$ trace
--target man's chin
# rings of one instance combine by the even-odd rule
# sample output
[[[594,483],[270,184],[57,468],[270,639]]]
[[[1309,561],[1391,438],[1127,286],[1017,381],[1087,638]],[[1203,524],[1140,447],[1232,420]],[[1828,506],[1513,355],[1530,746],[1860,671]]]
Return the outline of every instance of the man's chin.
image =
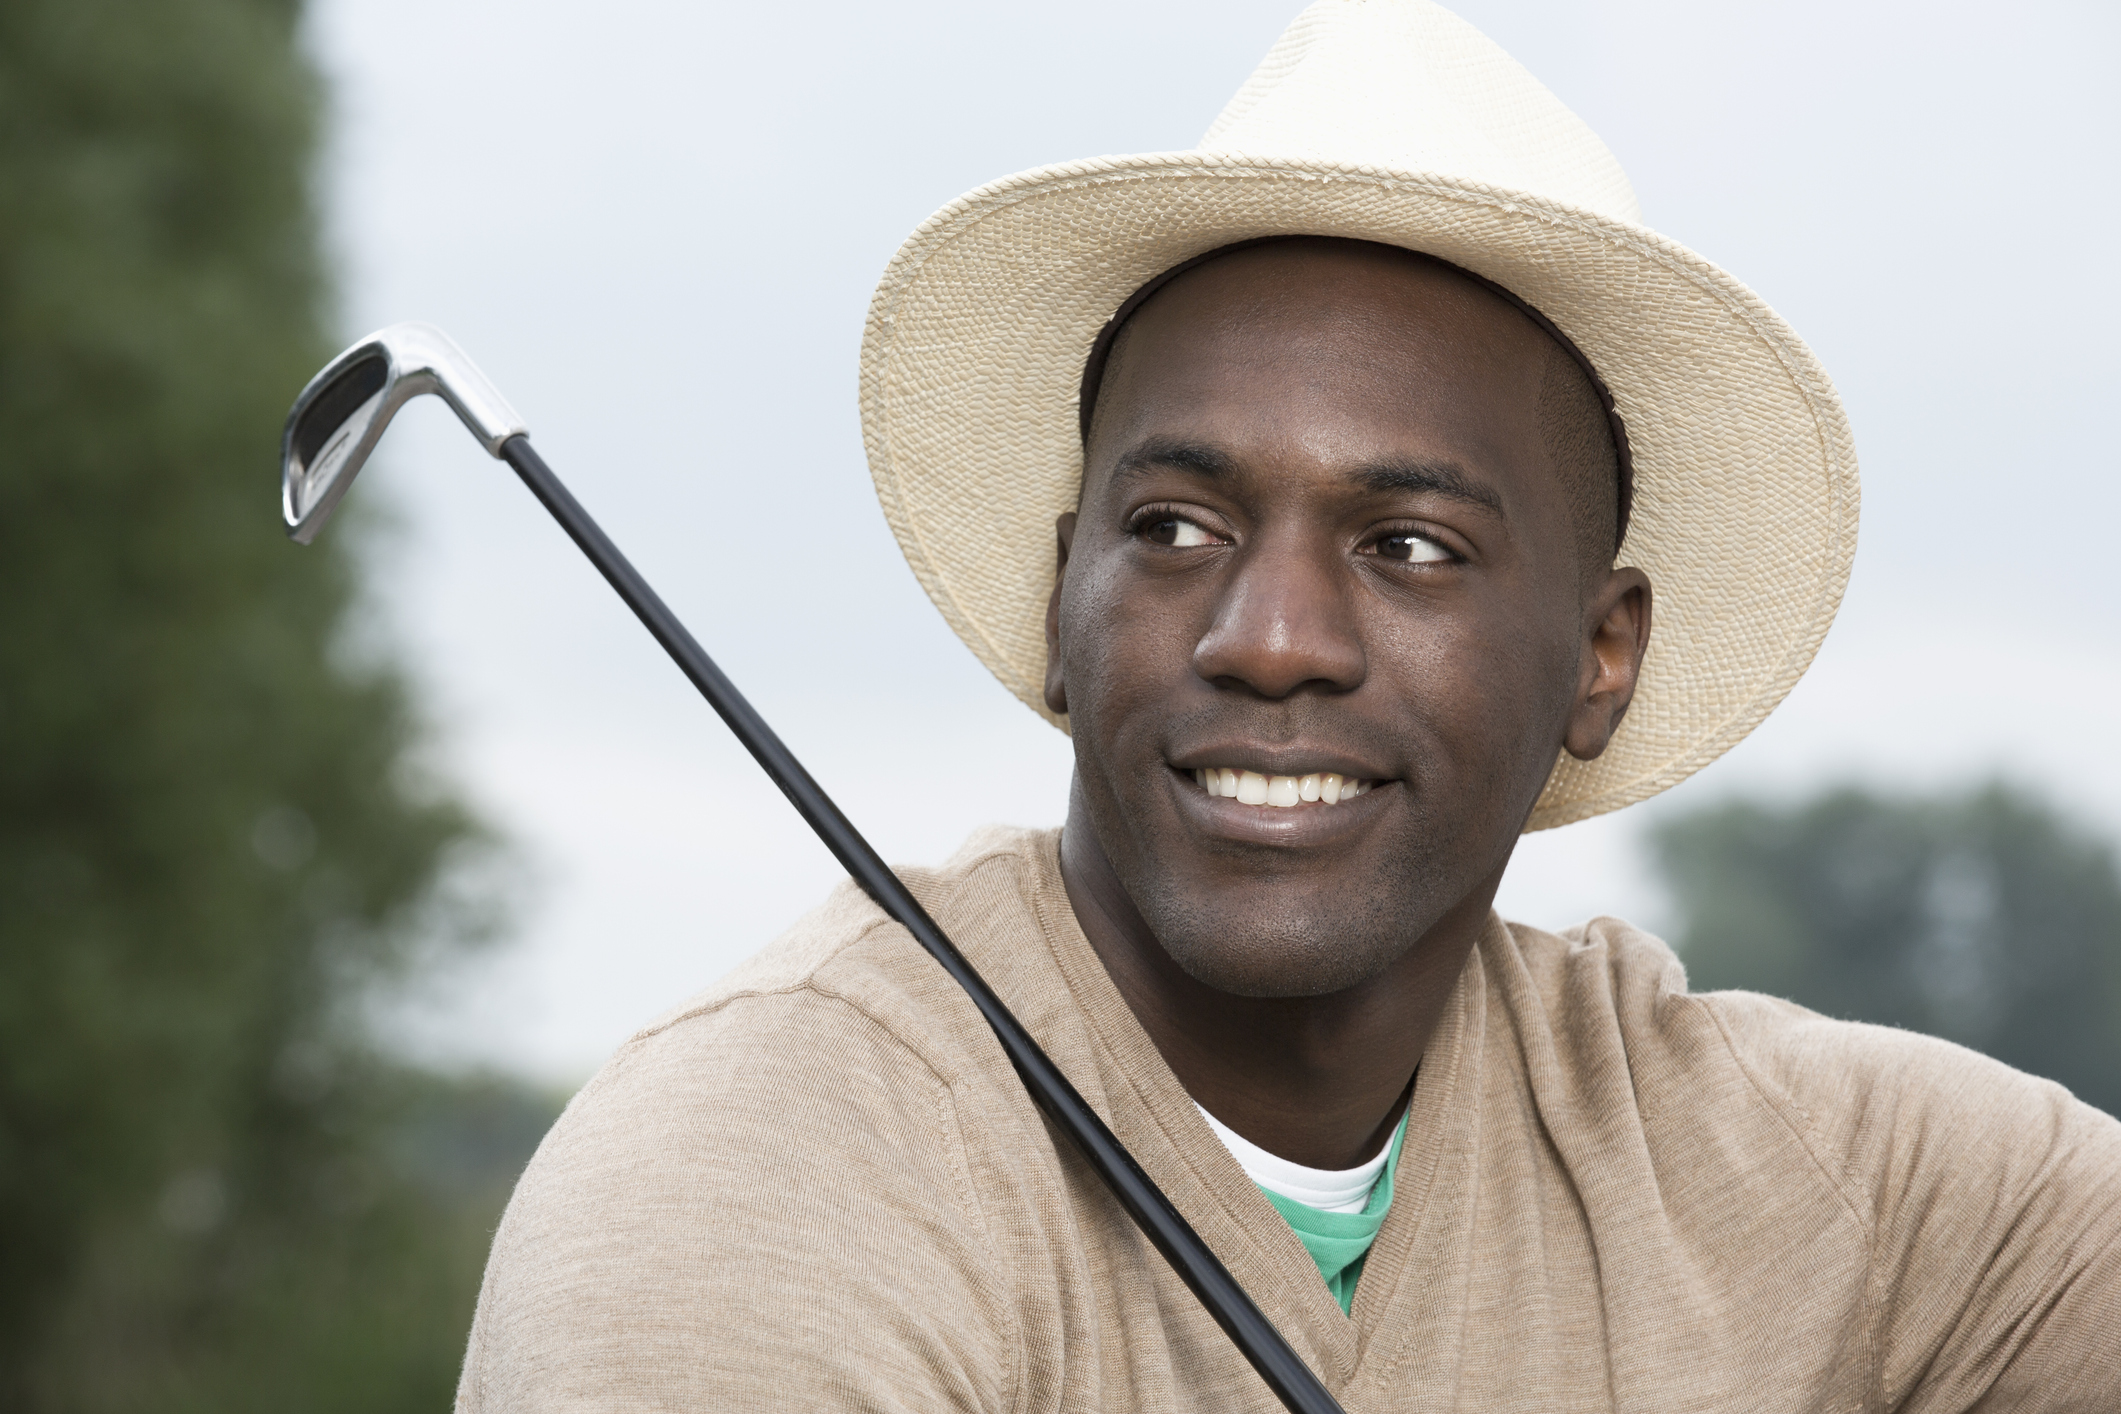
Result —
[[[1334,917],[1318,910],[1274,918],[1189,910],[1187,918],[1152,928],[1170,956],[1195,982],[1230,995],[1261,999],[1322,997],[1346,990],[1374,979],[1398,960],[1421,934],[1379,930],[1375,918]]]

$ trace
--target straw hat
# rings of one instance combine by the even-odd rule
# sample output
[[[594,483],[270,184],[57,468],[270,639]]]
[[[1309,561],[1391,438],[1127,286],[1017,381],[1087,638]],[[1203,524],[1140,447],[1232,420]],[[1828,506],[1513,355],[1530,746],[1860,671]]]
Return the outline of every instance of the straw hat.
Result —
[[[872,302],[862,350],[860,394],[867,454],[886,517],[916,575],[955,631],[1015,695],[1065,729],[1041,701],[1055,517],[1077,503],[1082,467],[1076,405],[1085,359],[1100,329],[1132,291],[1175,264],[1237,241],[1283,233],[1358,238],[1428,253],[1495,281],[1550,318],[1597,367],[1624,418],[1635,465],[1634,513],[1620,558],[1647,571],[1658,594],[1654,634],[1631,711],[1605,754],[1590,763],[1561,757],[1528,828],[1557,826],[1639,801],[1680,781],[1736,744],[1785,696],[1815,654],[1843,595],[1857,536],[1858,480],[1850,429],[1830,380],[1799,338],[1744,284],[1644,225],[1627,176],[1601,141],[1523,68],[1465,22],[1426,0],[1319,0],[1298,16],[1193,151],[1091,159],[1022,172],[969,193],[923,223],[889,264]]]

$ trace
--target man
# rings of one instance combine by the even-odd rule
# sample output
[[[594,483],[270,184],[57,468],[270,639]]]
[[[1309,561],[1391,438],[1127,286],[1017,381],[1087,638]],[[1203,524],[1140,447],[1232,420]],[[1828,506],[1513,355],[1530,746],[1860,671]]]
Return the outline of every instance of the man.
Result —
[[[986,831],[941,870],[909,874],[916,893],[1350,1410],[2121,1409],[2121,1127],[2055,1088],[1934,1040],[1834,1022],[1749,994],[1693,996],[1664,945],[1609,918],[1556,937],[1495,919],[1490,904],[1519,832],[1627,804],[1684,777],[1748,731],[1795,680],[1834,612],[1852,548],[1855,473],[1839,405],[1804,347],[1735,280],[1640,227],[1623,177],[1595,138],[1485,40],[1431,5],[1324,0],[1299,19],[1196,152],[1077,164],[1007,179],[944,210],[909,241],[879,289],[863,360],[864,421],[886,514],[939,607],[1005,682],[1073,732],[1078,766],[1062,832]],[[574,1102],[526,1174],[497,1239],[461,1389],[464,1409],[1258,1409],[1273,1398],[1078,1159],[1046,1129],[976,1012],[900,930],[849,888],[724,983],[637,1035]]]

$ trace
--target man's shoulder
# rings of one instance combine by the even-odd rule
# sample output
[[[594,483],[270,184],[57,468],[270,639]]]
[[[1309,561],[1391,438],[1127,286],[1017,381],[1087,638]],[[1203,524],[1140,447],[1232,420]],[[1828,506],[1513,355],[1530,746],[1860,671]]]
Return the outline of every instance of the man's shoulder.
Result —
[[[621,1045],[574,1098],[541,1147],[519,1192],[518,1205],[546,1202],[573,1210],[587,1193],[639,1194],[692,1189],[692,1161],[706,1135],[719,1147],[776,1156],[774,1162],[838,1163],[868,1135],[896,1154],[958,1124],[950,1115],[968,1103],[985,1116],[1011,1073],[985,1023],[960,990],[907,933],[850,883],[840,887],[759,954],[702,992],[647,1024]],[[997,903],[1021,891],[1020,875],[1035,872],[1051,837],[1020,830],[984,830],[940,868],[899,870],[918,898],[992,978],[979,953],[1024,946],[1023,912]]]
[[[909,935],[848,884],[730,976],[636,1032],[571,1102],[523,1173],[495,1240],[464,1377],[472,1408],[611,1407],[619,1389],[640,1406],[722,1407],[732,1385],[794,1379],[798,1407],[881,1406],[906,1369],[887,1363],[900,1326],[882,1318],[918,1294],[922,1320],[948,1333],[968,1395],[942,1401],[963,1408],[1005,1405],[1012,1316],[987,1298],[997,1257],[970,1155],[975,1141],[1016,1156],[1030,1155],[1043,1131],[977,1012]],[[1038,879],[1048,838],[1024,831],[986,831],[940,869],[899,871],[926,907],[969,954],[1026,942],[1025,876]],[[739,1379],[724,1358],[753,1360]]]
[[[769,1037],[795,1027],[820,1048],[851,1030],[877,1029],[929,1063],[953,1049],[948,1040],[985,1032],[970,1004],[906,931],[851,881],[842,882],[770,944],[713,984],[650,1021],[628,1038],[609,1066],[645,1052],[690,1052],[697,1061],[719,1054],[756,1060]],[[1027,897],[1041,868],[1041,852],[1052,852],[1052,832],[990,826],[977,832],[942,866],[897,867],[896,871],[930,913],[984,972],[997,952],[1017,952],[1035,929],[1035,911]]]
[[[1949,1041],[1899,1028],[1831,1018],[1795,1002],[1751,991],[1692,991],[1681,958],[1658,936],[1617,918],[1599,917],[1555,934],[1514,922],[1504,925],[1515,958],[1543,1010],[1556,1016],[1565,1009],[1580,1013],[1588,1003],[1612,1012],[1622,1044],[1634,1049],[1682,1040],[1738,1062],[1771,1083],[1823,1101],[1836,1091],[1865,1091],[1888,1079],[1962,1087],[2058,1088]]]
[[[1866,1195],[1880,1213],[1931,1193],[1964,1192],[2004,1212],[2059,1173],[2068,1173],[2082,1200],[2086,1183],[2103,1192],[2099,1205],[2110,1208],[2121,1193],[2121,1122],[2078,1100],[2063,1086],[1942,1038],[1889,1026],[1834,1019],[1780,999],[1742,991],[1690,993],[1686,1001],[1713,1019],[1749,1080],[1822,1157],[1850,1176],[1867,1178]]]
[[[1736,1128],[1737,1111],[1768,1112],[1849,1195],[1910,1179],[1913,1166],[1980,1168],[2005,1189],[2027,1182],[2060,1153],[2087,1147],[2121,1162],[2121,1124],[2076,1100],[2063,1087],[1941,1038],[1890,1027],[1831,1018],[1785,999],[1744,991],[1692,991],[1680,959],[1660,938],[1617,919],[1600,918],[1558,934],[1507,924],[1513,954],[1563,1048],[1604,1028],[1625,1061],[1639,1105],[1667,1120],[1682,1116],[1706,1126]]]

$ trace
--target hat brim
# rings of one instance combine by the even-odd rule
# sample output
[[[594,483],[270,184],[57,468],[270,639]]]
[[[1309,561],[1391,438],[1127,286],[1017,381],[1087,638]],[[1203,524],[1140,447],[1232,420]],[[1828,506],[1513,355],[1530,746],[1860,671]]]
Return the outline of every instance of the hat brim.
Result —
[[[1182,260],[1241,240],[1284,233],[1347,237],[1411,248],[1476,272],[1516,293],[1565,331],[1606,379],[1629,431],[1635,466],[1634,513],[1619,561],[1645,570],[1657,595],[1653,635],[1632,707],[1606,752],[1588,763],[1562,755],[1526,828],[1553,827],[1632,804],[1678,783],[1734,746],[1782,700],[1813,658],[1842,599],[1855,549],[1859,494],[1853,441],[1839,397],[1809,349],[1754,293],[1698,255],[1641,227],[1527,194],[1446,177],[1290,158],[1192,152],[1102,159],[1031,170],[979,189],[940,211],[910,237],[887,268],[872,303],[862,348],[860,396],[866,450],[885,515],[918,579],[954,630],[1013,694],[1065,731],[1042,701],[1055,517],[1076,505],[1083,465],[1075,414],[1084,359],[1100,327],[1135,288]]]

